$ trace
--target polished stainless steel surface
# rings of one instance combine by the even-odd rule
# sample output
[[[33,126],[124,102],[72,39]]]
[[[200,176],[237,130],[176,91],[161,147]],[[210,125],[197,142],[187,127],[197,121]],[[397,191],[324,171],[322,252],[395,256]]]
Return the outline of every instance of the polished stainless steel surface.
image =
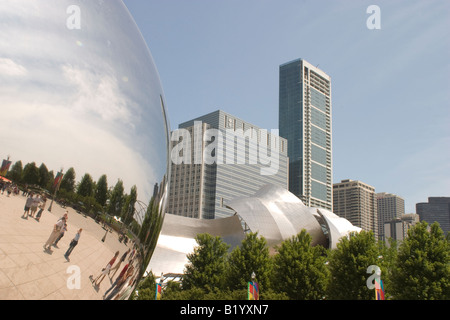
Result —
[[[56,175],[60,170],[64,174],[71,168],[75,169],[77,185],[87,172],[95,183],[103,174],[107,175],[108,188],[112,189],[120,179],[123,183],[123,194],[130,194],[133,186],[137,188],[137,199],[141,205],[133,212],[132,219],[126,219],[112,235],[119,245],[123,245],[122,237],[119,244],[119,233],[126,236],[128,248],[137,250],[130,262],[135,270],[122,292],[129,294],[142,276],[153,253],[164,217],[169,169],[168,162],[168,121],[164,104],[164,96],[158,73],[151,55],[134,21],[121,0],[34,0],[1,0],[0,5],[1,34],[0,39],[0,98],[2,109],[2,123],[0,127],[0,149],[4,158],[8,155],[13,164],[20,160],[24,166],[34,161],[38,167],[42,163]],[[71,226],[64,240],[73,237],[77,226]],[[82,268],[81,275],[85,280],[91,271]],[[89,223],[99,225],[97,221],[90,217]],[[53,209],[59,209],[61,204],[54,202]],[[76,247],[71,256],[74,261],[77,254]],[[80,241],[87,239],[86,230]],[[53,191],[48,190],[48,196],[53,197]],[[118,210],[117,216],[123,215],[123,210]],[[103,244],[102,239],[97,237],[99,244]],[[69,223],[74,223],[75,219],[69,218]],[[109,250],[114,254],[114,244]],[[58,191],[55,200],[62,194]]]
[[[353,226],[348,220],[339,217],[327,210],[323,209],[305,206],[300,199],[285,189],[274,185],[267,185],[262,188],[252,197],[240,198],[230,201],[226,205],[235,211],[242,219],[251,231],[256,232],[265,237],[270,246],[274,246],[279,244],[283,241],[297,235],[303,228],[312,236],[312,245],[322,245],[326,247],[334,247],[341,237],[347,234],[351,231],[357,231],[361,229]]]
[[[347,236],[351,232],[357,232],[359,233],[362,229],[358,227],[353,225],[346,219],[338,216],[332,212],[328,210],[322,208],[318,208],[317,211],[320,216],[325,220],[326,227],[328,231],[329,237],[329,246],[331,249],[335,249],[339,241],[342,237]]]
[[[199,234],[208,233],[214,236],[218,236],[222,238],[224,242],[230,245],[230,250],[241,243],[245,236],[238,216],[234,216],[218,219],[199,219],[191,218],[170,214],[166,214],[160,236],[159,235],[158,243],[147,270],[158,276],[162,273],[166,273],[183,274],[185,265],[189,262],[186,255],[193,252],[196,245],[195,237]]]

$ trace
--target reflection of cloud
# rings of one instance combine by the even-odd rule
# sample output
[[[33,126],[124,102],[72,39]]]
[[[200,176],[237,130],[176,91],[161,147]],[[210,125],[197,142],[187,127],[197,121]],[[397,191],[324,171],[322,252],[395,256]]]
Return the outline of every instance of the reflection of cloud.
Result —
[[[62,66],[64,75],[71,83],[75,85],[77,89],[76,98],[74,105],[78,112],[93,112],[101,117],[104,121],[113,121],[117,120],[126,123],[130,123],[131,114],[125,98],[121,93],[115,77],[103,74],[97,74],[69,66]]]
[[[5,58],[0,58],[0,76],[22,76],[26,74],[27,72],[26,68],[21,65],[14,62],[13,60]]]
[[[2,24],[2,35],[0,39],[0,98],[2,109],[2,124],[0,128],[0,152],[11,155],[13,161],[22,160],[23,164],[33,161],[39,166],[41,162],[56,173],[62,166],[66,170],[74,166],[78,180],[87,172],[96,180],[103,174],[108,175],[108,183],[112,188],[119,178],[124,182],[125,192],[129,192],[132,185],[137,185],[139,199],[146,202],[152,193],[154,184],[161,182],[166,167],[160,156],[165,152],[165,145],[153,141],[160,138],[162,125],[159,98],[161,90],[158,76],[154,69],[146,47],[120,1],[109,1],[104,4],[98,1],[39,1],[3,0],[0,9],[0,20]],[[81,8],[83,22],[81,30],[68,30],[65,26],[67,6],[78,2]]]

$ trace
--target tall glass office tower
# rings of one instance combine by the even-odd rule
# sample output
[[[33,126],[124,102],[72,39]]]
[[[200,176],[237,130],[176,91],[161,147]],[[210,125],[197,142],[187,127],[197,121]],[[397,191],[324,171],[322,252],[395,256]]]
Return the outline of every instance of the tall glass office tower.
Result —
[[[265,130],[221,110],[218,110],[180,124],[179,129],[172,133],[172,159],[170,187],[168,205],[168,213],[194,218],[207,219],[225,218],[236,214],[233,210],[227,207],[229,201],[237,198],[253,196],[259,189],[267,184],[272,184],[287,189],[288,185],[288,174],[287,143],[286,139],[279,137],[278,132]]]
[[[288,142],[289,172],[289,190],[298,197],[307,205],[332,210],[332,135],[331,78],[321,70],[302,59],[298,59],[281,65],[279,79],[279,130],[280,136],[286,138]]]

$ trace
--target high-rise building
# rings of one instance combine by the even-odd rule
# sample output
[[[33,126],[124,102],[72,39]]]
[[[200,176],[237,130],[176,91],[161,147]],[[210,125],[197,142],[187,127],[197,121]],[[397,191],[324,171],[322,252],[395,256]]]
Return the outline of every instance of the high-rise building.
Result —
[[[384,228],[383,233],[383,237],[385,242],[389,247],[389,239],[395,240],[399,243],[404,240],[407,236],[408,230],[416,224],[419,220],[418,215],[414,214],[405,214],[393,219],[389,221],[385,221],[383,224]]]
[[[287,140],[278,136],[278,130],[265,130],[225,112],[219,110],[180,124],[178,129],[172,133],[171,172],[171,179],[167,212],[188,217],[204,219],[222,218],[233,215],[234,211],[227,207],[227,202],[235,198],[251,196],[266,184],[273,184],[288,189],[288,173]]]
[[[427,203],[416,203],[416,212],[419,216],[421,221],[425,221],[430,224],[434,223],[435,221],[439,223],[441,227],[445,234],[449,234],[447,233],[450,232],[450,197],[429,197]]]
[[[347,179],[333,185],[333,212],[337,215],[346,219],[354,225],[359,227],[367,231],[373,231],[376,238],[378,238],[377,197],[376,199],[375,188],[360,181],[355,181]]]
[[[384,224],[391,221],[402,217],[405,212],[405,208],[404,199],[394,194],[384,192],[376,194],[377,200],[378,226],[378,235],[380,240],[384,239],[385,231]]]
[[[289,190],[303,201],[305,205],[325,208],[331,211],[333,202],[332,179],[332,115],[331,92],[331,78],[321,70],[302,59],[298,59],[281,65],[279,77],[279,128],[280,136],[286,138],[288,142],[289,170]]]

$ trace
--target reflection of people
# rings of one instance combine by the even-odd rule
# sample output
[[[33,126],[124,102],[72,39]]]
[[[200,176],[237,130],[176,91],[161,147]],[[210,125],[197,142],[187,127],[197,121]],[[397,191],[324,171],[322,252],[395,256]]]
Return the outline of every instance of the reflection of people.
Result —
[[[35,219],[39,222],[40,219],[43,211],[45,209],[46,201],[47,200],[45,196],[44,195],[41,199],[41,204],[39,206],[39,210],[37,214]]]
[[[118,283],[119,285],[120,281],[127,271],[129,266],[128,262],[124,267],[119,275],[112,285],[104,294],[103,298],[105,298],[109,291],[110,292]]]
[[[114,289],[112,291],[106,298],[103,299],[107,300],[111,300],[116,294],[120,292],[127,282],[127,281],[132,275],[134,271],[134,267],[131,265],[123,275],[116,280]],[[112,287],[108,290],[108,291],[112,289]],[[105,298],[106,294],[106,292],[104,296]]]
[[[61,218],[60,218],[54,226],[52,232],[49,237],[47,241],[44,245],[44,249],[49,250],[50,250],[50,247],[59,235],[66,222],[67,218],[67,214],[66,214]]]
[[[94,280],[93,281],[96,286],[99,286],[102,281],[107,274],[108,274],[118,255],[119,255],[119,251],[117,251],[114,256],[109,262],[106,266],[102,271],[98,277]],[[98,279],[100,281],[97,283]]]
[[[69,247],[65,254],[64,255],[65,258],[68,259],[70,254],[71,254],[74,248],[78,243],[82,230],[81,228],[80,228],[70,243]]]
[[[33,200],[32,204],[31,205],[31,209],[30,207],[31,215],[29,216],[34,217],[35,214],[37,210],[37,208],[41,201],[40,198],[39,193]]]
[[[24,209],[24,213],[22,217],[23,218],[28,219],[29,212],[32,204],[33,204],[34,198],[33,200],[33,195],[34,194],[30,193],[28,199],[27,197]]]
[[[67,230],[67,223],[65,223],[63,227],[60,231],[60,233],[56,239],[55,240],[53,244],[53,246],[58,248],[57,245],[60,240],[64,235]]]
[[[124,262],[127,256],[131,249],[128,249],[122,256],[115,266],[114,267],[110,269],[109,273],[113,271],[115,272],[111,275],[111,278],[114,277],[115,274],[120,267],[121,263]]]

